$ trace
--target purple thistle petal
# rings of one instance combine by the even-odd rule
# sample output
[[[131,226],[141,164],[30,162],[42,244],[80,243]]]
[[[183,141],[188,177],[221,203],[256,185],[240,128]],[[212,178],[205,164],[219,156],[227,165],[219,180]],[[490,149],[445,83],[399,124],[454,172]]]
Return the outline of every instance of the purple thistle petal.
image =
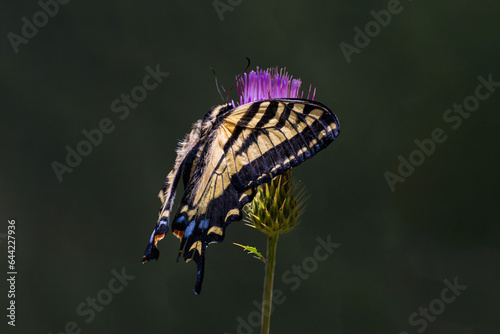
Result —
[[[286,72],[286,69],[270,68],[266,70],[260,69],[257,67],[256,71],[251,71],[248,75],[245,73],[237,79],[237,87],[240,103],[240,105],[247,103],[268,99],[279,98],[302,98],[304,93],[301,89],[302,80],[298,79],[295,79]],[[314,100],[316,90],[315,88],[311,98],[311,92],[312,86],[310,86],[307,98]]]

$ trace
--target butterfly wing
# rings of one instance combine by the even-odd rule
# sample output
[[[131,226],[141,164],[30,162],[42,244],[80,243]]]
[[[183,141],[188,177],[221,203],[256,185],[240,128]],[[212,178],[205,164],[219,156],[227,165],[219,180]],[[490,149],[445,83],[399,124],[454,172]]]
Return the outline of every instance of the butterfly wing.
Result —
[[[157,244],[159,240],[163,239],[169,228],[170,214],[176,194],[177,185],[182,176],[186,185],[194,162],[199,158],[199,155],[204,146],[205,141],[201,134],[201,129],[202,121],[200,120],[194,124],[192,130],[184,139],[180,144],[177,150],[177,157],[173,168],[167,176],[166,180],[162,189],[158,195],[162,204],[160,208],[158,221],[152,233],[143,257],[142,263],[159,258],[159,252],[157,248]]]
[[[185,193],[173,223],[173,233],[181,239],[179,257],[183,251],[186,262],[192,259],[197,263],[197,279],[194,291],[200,293],[203,279],[205,250],[209,243],[223,241],[226,227],[230,222],[241,219],[243,207],[254,197],[256,187],[287,171],[314,155],[334,140],[339,135],[339,122],[335,115],[325,106],[317,102],[300,99],[275,99],[250,103],[237,107],[218,117],[197,162],[193,167],[193,172],[186,186]]]
[[[223,127],[233,129],[232,136],[229,140],[232,144],[229,152],[233,159],[228,159],[233,182],[237,189],[245,190],[268,182],[274,177],[280,175],[310,158],[329,145],[339,134],[339,123],[337,117],[324,105],[314,101],[299,99],[277,99],[253,103],[249,108],[237,107],[224,121]]]

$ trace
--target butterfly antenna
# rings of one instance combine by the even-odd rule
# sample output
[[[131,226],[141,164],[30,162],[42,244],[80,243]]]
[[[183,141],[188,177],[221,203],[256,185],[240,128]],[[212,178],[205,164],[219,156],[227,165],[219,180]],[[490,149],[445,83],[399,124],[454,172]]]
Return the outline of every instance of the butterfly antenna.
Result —
[[[229,95],[231,92],[235,85],[241,77],[247,70],[250,66],[251,62],[249,58],[247,57],[245,57],[247,61],[247,64],[245,68],[241,73],[242,74],[238,75],[236,79],[230,89],[228,93],[226,93],[226,99],[227,97],[226,103],[229,103]]]
[[[210,67],[210,69],[213,73],[215,78],[215,82],[217,90],[222,100],[223,102],[224,100],[224,99],[221,93],[218,82],[217,76],[215,71],[213,67]]]

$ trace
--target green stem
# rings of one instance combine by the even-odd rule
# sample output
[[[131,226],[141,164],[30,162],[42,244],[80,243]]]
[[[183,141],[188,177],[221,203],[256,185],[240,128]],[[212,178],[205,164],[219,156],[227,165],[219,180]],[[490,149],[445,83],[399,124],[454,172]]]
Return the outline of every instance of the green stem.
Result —
[[[276,252],[279,233],[275,233],[273,234],[268,234],[267,243],[267,257],[265,270],[264,287],[262,305],[262,319],[261,334],[268,334],[270,330],[270,320],[271,314],[272,300],[274,277],[276,258]]]

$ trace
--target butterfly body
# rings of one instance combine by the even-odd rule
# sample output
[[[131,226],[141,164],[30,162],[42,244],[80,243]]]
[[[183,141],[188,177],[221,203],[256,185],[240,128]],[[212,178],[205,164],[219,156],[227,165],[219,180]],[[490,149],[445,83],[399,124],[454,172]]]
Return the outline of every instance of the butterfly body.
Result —
[[[162,205],[160,209],[159,218],[143,257],[143,262],[158,258],[157,242],[164,237],[170,227],[170,216],[178,182],[183,179],[184,193],[178,210],[172,222],[173,234],[181,240],[178,259],[182,253],[186,261],[193,259],[197,264],[197,279],[194,291],[200,293],[203,279],[205,250],[208,244],[223,241],[226,228],[231,221],[241,220],[243,207],[254,198],[256,188],[310,158],[331,143],[339,135],[339,122],[335,115],[325,106],[317,102],[303,99],[284,98],[252,102],[234,108],[230,103],[212,108],[202,120],[197,121],[177,150],[177,157],[173,169],[169,174],[159,195]]]

